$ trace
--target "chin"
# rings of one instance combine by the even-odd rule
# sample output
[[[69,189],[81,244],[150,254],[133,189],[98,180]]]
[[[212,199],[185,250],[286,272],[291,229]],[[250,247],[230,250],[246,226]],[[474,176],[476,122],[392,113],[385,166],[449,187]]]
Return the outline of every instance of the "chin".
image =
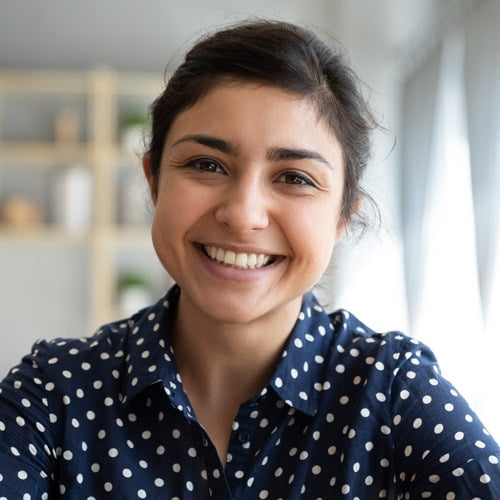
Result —
[[[231,324],[246,324],[258,319],[261,315],[256,311],[254,307],[248,307],[248,305],[241,304],[233,305],[226,303],[222,308],[219,304],[217,307],[209,307],[204,308],[205,315],[217,322]]]

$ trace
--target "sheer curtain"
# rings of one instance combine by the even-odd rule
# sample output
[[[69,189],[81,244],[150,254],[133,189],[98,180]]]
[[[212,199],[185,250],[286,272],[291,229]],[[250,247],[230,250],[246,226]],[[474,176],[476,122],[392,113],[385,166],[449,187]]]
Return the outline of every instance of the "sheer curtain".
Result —
[[[481,365],[482,381],[479,392],[480,396],[479,405],[489,412],[491,419],[500,420],[500,398],[497,387],[500,375],[500,196],[500,2],[493,0],[480,3],[468,18],[465,31],[465,78],[467,94],[470,151],[471,155],[478,262],[478,273],[482,302],[482,308],[485,325],[485,339],[478,355]],[[496,437],[500,435],[500,424],[497,424]]]
[[[467,3],[442,30],[441,41],[421,65],[406,77],[403,100],[402,200],[406,270],[411,333],[430,345],[437,354],[443,371],[459,388],[496,436],[500,436],[499,410],[500,400],[496,386],[500,376],[499,350],[500,266],[499,226],[500,170],[500,70],[498,56],[500,52],[500,2],[483,0]]]

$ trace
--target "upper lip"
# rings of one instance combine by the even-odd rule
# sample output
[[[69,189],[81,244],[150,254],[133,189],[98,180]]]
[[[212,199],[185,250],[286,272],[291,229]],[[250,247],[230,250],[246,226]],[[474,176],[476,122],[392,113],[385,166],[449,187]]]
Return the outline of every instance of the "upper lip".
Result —
[[[205,242],[201,243],[198,243],[204,247],[213,247],[220,248],[227,251],[227,250],[232,251],[236,253],[255,254],[263,254],[269,256],[277,256],[282,255],[275,252],[260,248],[251,246],[246,246],[231,243],[209,242]]]

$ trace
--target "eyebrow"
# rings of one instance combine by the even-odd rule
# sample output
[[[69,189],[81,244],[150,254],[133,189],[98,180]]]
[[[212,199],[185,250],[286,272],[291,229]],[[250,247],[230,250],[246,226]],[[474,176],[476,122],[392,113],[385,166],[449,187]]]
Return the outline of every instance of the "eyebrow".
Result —
[[[320,162],[329,168],[333,170],[332,165],[319,153],[313,150],[300,148],[296,149],[294,148],[274,147],[267,151],[267,158],[271,161],[275,162],[282,161],[296,161],[306,159],[312,159]],[[176,141],[172,146],[173,147],[185,142],[194,142],[220,151],[233,156],[238,156],[239,152],[239,148],[234,143],[215,137],[202,134],[189,134]]]
[[[267,154],[269,161],[279,161],[296,160],[311,159],[316,160],[322,163],[328,167],[328,168],[333,169],[332,165],[320,154],[316,151],[305,149],[281,148],[272,148]]]
[[[237,156],[239,152],[238,148],[234,144],[230,142],[216,137],[200,134],[190,134],[183,137],[176,141],[172,146],[173,147],[185,142],[194,142],[220,151],[224,153],[234,155],[232,156]]]

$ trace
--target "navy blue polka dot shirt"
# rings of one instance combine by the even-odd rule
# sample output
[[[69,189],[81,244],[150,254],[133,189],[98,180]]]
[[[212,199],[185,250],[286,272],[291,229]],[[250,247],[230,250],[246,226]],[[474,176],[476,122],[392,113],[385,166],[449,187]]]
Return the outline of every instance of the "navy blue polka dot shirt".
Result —
[[[106,325],[91,338],[41,341],[34,345],[32,353],[8,374],[0,387],[0,499],[197,499],[373,499],[377,498],[500,499],[500,453],[497,445],[456,390],[441,375],[431,351],[422,344],[399,333],[376,334],[343,309],[328,316],[310,293],[305,295],[301,311],[281,359],[267,385],[254,398],[242,405],[233,423],[226,464],[223,468],[210,438],[197,421],[183,388],[168,335],[180,290],[175,286],[160,302],[125,321]]]

